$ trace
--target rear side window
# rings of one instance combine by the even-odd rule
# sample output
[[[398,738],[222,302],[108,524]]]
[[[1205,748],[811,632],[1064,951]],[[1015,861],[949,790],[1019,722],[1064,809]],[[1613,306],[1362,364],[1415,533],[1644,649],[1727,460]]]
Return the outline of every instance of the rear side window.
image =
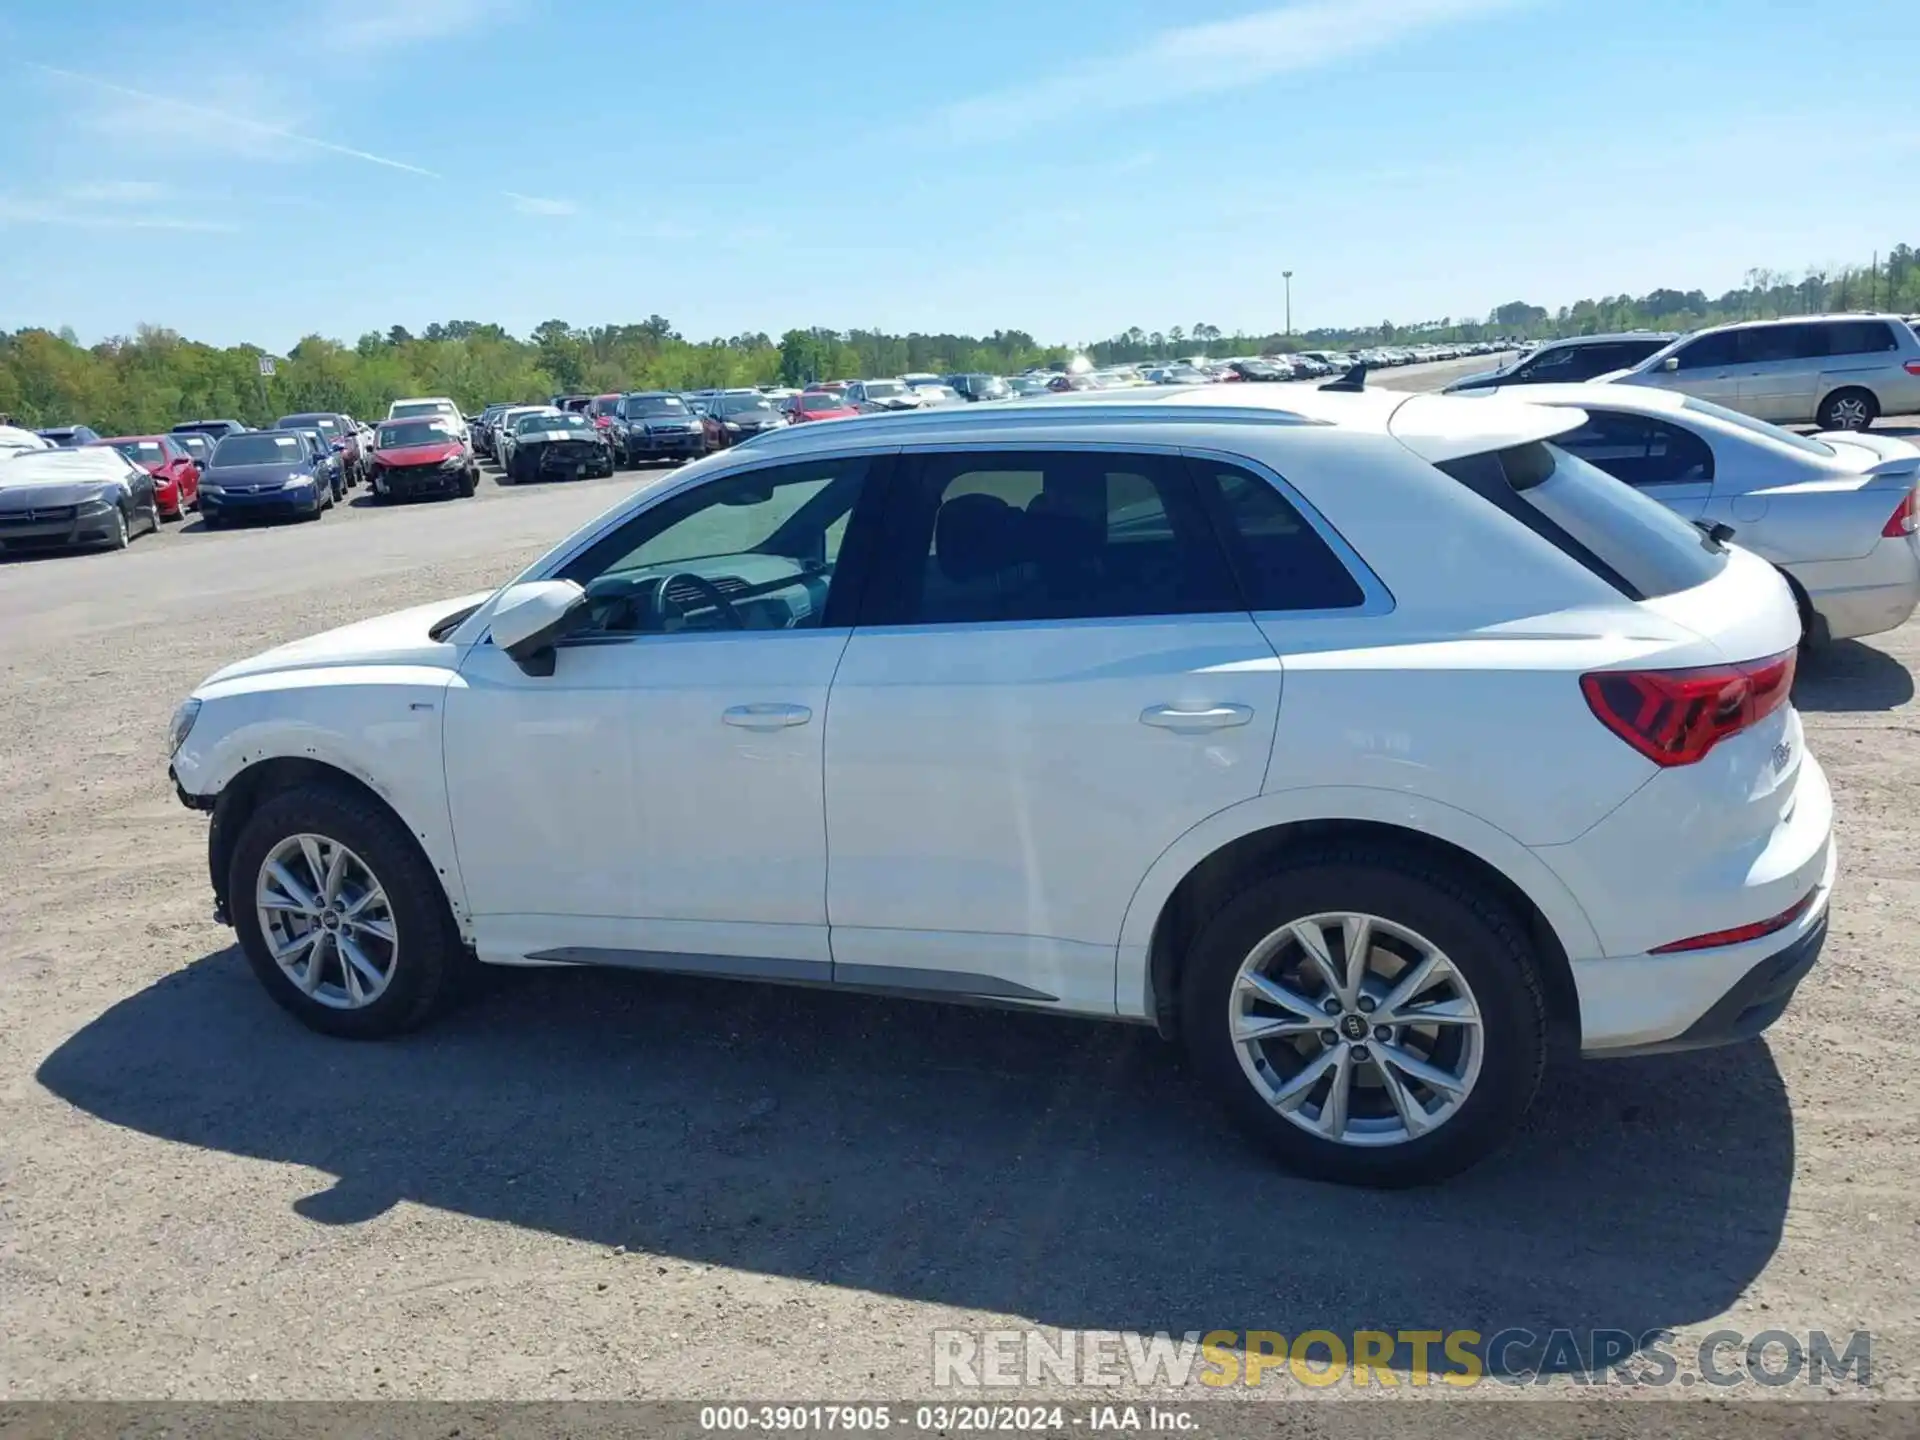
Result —
[[[1360,606],[1366,600],[1362,588],[1329,545],[1273,485],[1243,468],[1199,458],[1189,463],[1201,497],[1215,518],[1249,610],[1280,611],[1345,609]]]
[[[1631,599],[1649,599],[1694,588],[1716,577],[1727,564],[1727,552],[1698,529],[1663,506],[1556,445],[1537,442],[1439,463],[1437,467],[1547,540]]]
[[[1821,353],[1831,356],[1884,353],[1896,350],[1898,343],[1890,326],[1885,321],[1861,320],[1832,322],[1819,327],[1824,333],[1826,344]]]
[[[1587,407],[1588,422],[1575,431],[1556,437],[1555,444],[1629,485],[1638,486],[1709,482],[1713,476],[1713,455],[1708,444],[1690,431],[1650,417],[1629,413],[1602,411]]]
[[[862,612],[862,624],[979,623],[1218,613],[1245,609],[1232,586],[1216,535],[1179,457],[1095,452],[1037,451],[908,456],[903,477],[891,486],[878,566]]]

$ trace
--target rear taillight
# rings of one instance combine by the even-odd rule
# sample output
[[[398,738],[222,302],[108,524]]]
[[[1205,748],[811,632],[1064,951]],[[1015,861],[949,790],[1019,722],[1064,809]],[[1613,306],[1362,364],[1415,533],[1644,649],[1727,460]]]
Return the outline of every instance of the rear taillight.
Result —
[[[1649,953],[1656,954],[1679,953],[1742,943],[1761,938],[1787,928],[1809,908],[1817,892],[1810,891],[1792,906],[1779,914],[1763,921],[1699,935],[1653,948]]]
[[[1910,360],[1904,363],[1904,369],[1908,374],[1913,375],[1920,376],[1920,360]]]
[[[1795,672],[1796,652],[1791,650],[1764,659],[1740,664],[1671,670],[1593,672],[1581,677],[1581,687],[1592,711],[1601,722],[1641,753],[1662,766],[1683,766],[1700,761],[1718,742],[1759,722],[1788,701]]]
[[[1914,534],[1920,523],[1920,514],[1916,507],[1916,491],[1908,491],[1883,527],[1882,536],[1889,538],[1900,538]]]

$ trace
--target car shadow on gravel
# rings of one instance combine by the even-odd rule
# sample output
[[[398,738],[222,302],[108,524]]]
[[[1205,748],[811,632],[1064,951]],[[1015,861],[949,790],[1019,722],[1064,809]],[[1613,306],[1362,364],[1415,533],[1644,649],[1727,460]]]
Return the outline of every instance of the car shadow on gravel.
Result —
[[[1870,712],[1895,710],[1914,698],[1915,684],[1911,671],[1895,657],[1857,640],[1844,640],[1800,655],[1792,697],[1795,707],[1806,713]]]
[[[1218,1117],[1169,1047],[1143,1028],[677,977],[572,971],[496,972],[473,1001],[429,1031],[392,1043],[351,1043],[314,1036],[273,1007],[233,948],[204,958],[117,1005],[62,1044],[37,1071],[48,1090],[103,1121],[176,1142],[331,1172],[338,1180],[294,1207],[317,1224],[357,1224],[402,1200],[594,1242],[1072,1328],[1153,1330],[1504,1329],[1651,1332],[1723,1312],[1766,1265],[1780,1240],[1794,1164],[1793,1124],[1782,1081],[1764,1043],[1678,1057],[1562,1066],[1514,1149],[1441,1188],[1385,1194],[1318,1185],[1283,1174]]]

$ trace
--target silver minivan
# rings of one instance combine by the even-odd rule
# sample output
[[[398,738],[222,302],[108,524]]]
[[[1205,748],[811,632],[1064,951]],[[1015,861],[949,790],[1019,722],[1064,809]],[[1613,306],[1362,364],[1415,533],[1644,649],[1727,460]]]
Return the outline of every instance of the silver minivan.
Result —
[[[1617,377],[1618,382],[1677,390],[1776,424],[1815,423],[1821,430],[1863,430],[1879,415],[1920,411],[1920,335],[1898,316],[1834,315],[1739,323],[1705,330],[1675,341]]]

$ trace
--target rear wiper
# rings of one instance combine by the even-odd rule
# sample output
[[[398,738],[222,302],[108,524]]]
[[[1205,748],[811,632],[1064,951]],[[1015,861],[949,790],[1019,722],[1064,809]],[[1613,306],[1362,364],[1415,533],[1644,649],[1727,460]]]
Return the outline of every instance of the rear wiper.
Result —
[[[1721,522],[1709,522],[1697,520],[1692,522],[1716,548],[1722,547],[1733,538],[1736,533],[1734,527]]]

